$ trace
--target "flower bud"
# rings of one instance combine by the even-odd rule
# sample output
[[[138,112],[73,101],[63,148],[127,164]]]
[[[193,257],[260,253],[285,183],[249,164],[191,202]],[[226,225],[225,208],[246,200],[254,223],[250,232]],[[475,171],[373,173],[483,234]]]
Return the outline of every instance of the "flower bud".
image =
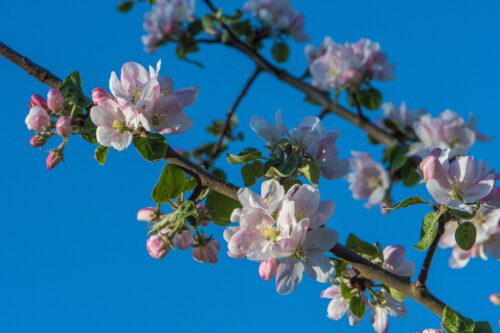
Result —
[[[44,136],[37,134],[33,136],[32,136],[29,141],[31,146],[34,147],[40,147],[44,145],[47,141],[47,138]]]
[[[271,259],[261,262],[259,268],[259,274],[261,278],[267,281],[268,281],[273,278],[276,274],[279,266],[279,262],[275,258],[271,258]]]
[[[491,294],[489,298],[491,302],[495,305],[500,305],[500,294],[498,293],[495,293]]]
[[[103,98],[105,98],[109,97],[109,94],[103,89],[99,87],[97,87],[92,90],[92,98],[95,105],[101,105],[101,102]]]
[[[186,230],[180,234],[176,235],[173,239],[173,243],[177,248],[181,250],[185,250],[192,246],[194,238],[193,233],[188,229]]]
[[[432,150],[429,156],[425,157],[421,162],[419,166],[422,172],[422,175],[425,181],[427,181],[431,178],[433,177],[434,171],[434,164],[436,160],[439,160],[440,155],[441,157],[442,150],[438,148]]]
[[[41,96],[36,94],[33,94],[29,103],[28,104],[30,108],[32,108],[36,106],[42,107],[43,109],[47,109],[47,103],[45,99]]]
[[[151,222],[154,218],[156,214],[156,208],[151,206],[149,207],[143,208],[138,211],[137,215],[137,219],[138,221]]]
[[[56,131],[60,136],[65,137],[69,136],[70,135],[72,131],[71,118],[67,116],[62,116],[57,120],[56,125]]]
[[[161,259],[167,255],[170,249],[169,245],[161,236],[157,235],[152,235],[154,236],[149,237],[147,241],[146,246],[147,250],[152,258],[159,259]]]
[[[194,260],[200,263],[205,263],[209,262],[214,265],[218,259],[218,254],[220,247],[219,242],[215,239],[211,239],[207,244],[197,247],[193,251],[192,256]]]
[[[62,151],[60,150],[51,150],[49,153],[49,154],[46,159],[46,166],[48,170],[50,170],[54,168],[57,164],[62,161],[64,156]]]
[[[199,225],[203,226],[205,227],[209,225],[211,218],[209,214],[208,215],[208,211],[205,207],[203,203],[199,203],[196,205],[198,212],[199,216],[197,220]]]
[[[46,110],[39,106],[35,106],[30,109],[28,116],[25,118],[25,122],[29,130],[40,132],[47,131],[50,127],[50,118]]]
[[[63,109],[64,105],[64,97],[60,91],[56,89],[53,88],[49,90],[47,97],[47,104],[48,108],[55,112],[58,112]]]

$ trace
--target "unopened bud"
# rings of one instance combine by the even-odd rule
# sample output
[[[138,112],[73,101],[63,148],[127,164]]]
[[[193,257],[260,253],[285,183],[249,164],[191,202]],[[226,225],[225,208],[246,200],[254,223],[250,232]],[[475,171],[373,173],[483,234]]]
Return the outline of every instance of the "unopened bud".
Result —
[[[192,251],[192,256],[194,260],[200,263],[205,263],[209,262],[212,264],[216,263],[218,259],[218,253],[220,249],[219,242],[215,239],[211,239],[207,244],[197,247]]]
[[[32,94],[34,95],[31,95],[31,99],[29,103],[28,104],[30,108],[32,108],[36,106],[42,107],[43,109],[47,109],[47,103],[45,99],[41,96],[36,94]]]
[[[29,141],[31,146],[34,147],[40,147],[44,145],[47,141],[47,138],[44,136],[37,134],[33,136],[32,136]]]
[[[64,105],[64,97],[60,91],[54,88],[53,88],[49,90],[47,97],[47,104],[48,108],[55,112],[58,112],[63,109]]]
[[[65,137],[69,136],[70,135],[72,131],[71,118],[67,116],[62,116],[57,120],[56,125],[56,131],[60,136]]]
[[[109,94],[103,89],[99,87],[97,87],[92,90],[92,98],[95,105],[100,105],[103,98],[105,98],[109,97]]]
[[[271,259],[261,262],[259,268],[259,274],[261,278],[267,281],[268,281],[273,278],[276,274],[279,266],[279,262],[275,258],[271,258]]]
[[[152,235],[154,236],[149,237],[146,244],[146,247],[151,257],[157,259],[161,259],[167,255],[170,249],[169,245],[161,236],[157,235]]]
[[[156,214],[156,208],[154,207],[147,207],[139,210],[137,214],[137,219],[138,221],[151,222],[154,218]]]
[[[64,156],[62,151],[57,149],[55,150],[51,150],[49,153],[49,154],[46,159],[46,166],[48,170],[51,170],[52,169],[58,164],[62,161]]]

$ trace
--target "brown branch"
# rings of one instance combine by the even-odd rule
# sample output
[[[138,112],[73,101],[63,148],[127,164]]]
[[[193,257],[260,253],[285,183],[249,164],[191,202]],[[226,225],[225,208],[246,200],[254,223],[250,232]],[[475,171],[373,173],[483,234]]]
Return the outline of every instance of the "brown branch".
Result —
[[[218,157],[222,150],[224,140],[228,135],[231,127],[231,123],[232,117],[241,102],[251,86],[262,70],[260,68],[256,68],[246,82],[233,104],[230,108],[227,113],[226,118],[222,132],[212,150],[210,158],[207,162],[207,168],[210,168],[217,157]]]
[[[428,249],[422,266],[418,278],[418,283],[425,287],[426,283],[426,279],[427,280],[431,264],[432,264],[433,257],[435,253],[440,240],[445,231],[445,221],[443,216],[440,216],[438,222],[436,235],[434,239]]]
[[[441,317],[446,305],[429,292],[427,288],[418,282],[412,283],[406,281],[379,266],[376,265],[346,248],[341,244],[337,244],[331,251],[334,255],[350,264],[368,278],[379,281],[390,287],[399,291],[408,297],[423,305],[437,315]],[[230,183],[226,182],[206,171],[206,170],[180,155],[173,148],[169,147],[164,159],[179,167],[196,179],[201,186],[209,188],[233,199],[237,200],[238,187]],[[60,82],[55,75],[30,61],[15,61],[15,59],[27,59],[16,52],[5,46],[1,50],[7,50],[10,54],[15,53],[15,57],[9,56],[8,58],[5,51],[1,53],[14,63],[29,73],[47,73],[43,75],[32,75],[38,80],[51,86],[57,87]]]

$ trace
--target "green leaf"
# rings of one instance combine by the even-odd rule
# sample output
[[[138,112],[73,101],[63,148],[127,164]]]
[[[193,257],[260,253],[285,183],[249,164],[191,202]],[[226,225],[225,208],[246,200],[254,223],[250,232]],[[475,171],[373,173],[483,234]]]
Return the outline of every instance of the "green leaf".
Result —
[[[474,333],[493,333],[493,331],[489,323],[488,322],[484,322],[480,321],[482,322],[476,322],[475,324]]]
[[[129,11],[133,8],[134,2],[132,1],[126,1],[121,3],[117,6],[117,10],[121,12],[125,12]]]
[[[475,324],[472,320],[467,318],[463,316],[459,313],[455,311],[448,306],[446,306],[443,312],[442,320],[441,324],[444,329],[449,333],[474,333]]]
[[[280,162],[276,163],[276,160],[270,160],[265,164],[264,169],[265,171],[269,162],[273,161],[272,163],[265,173],[265,176],[270,178],[275,177],[282,177],[282,178],[291,176],[296,170],[298,166],[299,161],[297,156],[293,155],[283,162],[284,161],[277,160]]]
[[[357,253],[367,259],[372,260],[377,259],[383,263],[383,256],[381,251],[375,246],[359,238],[353,234],[349,234],[348,238],[345,246],[349,249]]]
[[[230,224],[230,217],[234,209],[242,207],[241,206],[240,202],[217,192],[212,190],[210,190],[205,203],[205,206],[213,221],[218,225],[224,226]]]
[[[106,161],[108,150],[109,152],[109,147],[108,147],[100,145],[95,149],[94,156],[94,157],[96,160],[100,165],[104,165]]]
[[[319,168],[313,160],[306,160],[304,164],[298,169],[310,183],[314,185],[318,185],[320,176],[320,170]]]
[[[244,182],[245,187],[248,187],[254,185],[259,178],[263,177],[263,167],[264,167],[263,163],[257,160],[246,164],[242,166],[241,170],[241,174]]]
[[[405,298],[405,295],[399,291],[395,289],[391,288],[389,288],[389,292],[392,297],[398,301],[403,302]]]
[[[406,163],[408,159],[406,150],[402,147],[396,147],[391,155],[391,160],[390,169],[392,173],[396,172],[402,168]]]
[[[193,36],[194,36],[202,32],[203,30],[203,25],[201,20],[195,20],[191,22],[190,22],[187,28],[187,31]]]
[[[458,227],[455,232],[455,239],[458,245],[462,250],[467,251],[475,244],[477,232],[474,224],[470,222],[462,222]]]
[[[415,248],[421,251],[425,251],[430,245],[434,239],[436,235],[437,228],[437,224],[441,214],[435,212],[431,212],[425,215],[421,230],[421,234],[420,239],[417,245],[413,246]]]
[[[80,75],[78,71],[75,71],[65,78],[59,87],[59,89],[63,95],[65,100],[65,104],[64,113],[70,115],[72,112],[74,116],[83,114],[83,109],[90,107],[92,103],[84,94],[82,88]]]
[[[252,25],[250,21],[251,20],[245,20],[243,21],[234,23],[232,26],[233,30],[240,36],[248,36],[252,34]]]
[[[411,197],[407,198],[400,202],[395,205],[396,206],[391,207],[387,207],[386,209],[391,210],[395,210],[419,204],[426,204],[427,202],[423,199],[420,197],[414,196],[416,197]]]
[[[355,316],[362,319],[365,313],[366,307],[364,300],[358,295],[355,295],[350,298],[349,305],[351,311]]]
[[[282,186],[284,187],[286,193],[292,186],[293,186],[297,184],[300,185],[302,185],[302,183],[300,180],[291,178],[287,178],[282,182]]]
[[[341,282],[340,288],[342,297],[346,300],[349,300],[351,297],[351,288],[347,286],[348,285],[343,282]]]
[[[246,163],[250,161],[258,159],[262,157],[262,154],[258,149],[254,148],[246,148],[236,155],[231,154],[227,154],[227,159],[228,163],[235,164],[239,164]]]
[[[275,61],[278,62],[282,63],[287,61],[289,56],[289,48],[287,44],[283,42],[274,42],[272,46],[272,56]]]
[[[181,193],[183,193],[185,184],[185,177],[183,171],[174,165],[167,163],[163,169],[159,179],[152,192],[152,197],[154,201],[158,204],[162,204],[170,199],[174,199],[180,196]]]
[[[366,90],[362,90],[359,94],[359,98],[361,103],[366,109],[371,110],[375,110],[379,109],[380,106],[382,101],[382,96],[380,92],[376,89],[375,88],[371,88]]]
[[[185,180],[184,187],[183,191],[186,192],[194,190],[197,185],[197,180],[191,177]]]
[[[164,136],[159,134],[149,134],[145,137],[133,137],[133,143],[135,147],[142,157],[148,161],[152,162],[162,160],[167,152],[168,147]]]
[[[89,117],[85,120],[84,127],[80,132],[81,137],[87,141],[93,144],[97,144],[96,131],[97,127],[95,125],[92,121],[90,117]]]

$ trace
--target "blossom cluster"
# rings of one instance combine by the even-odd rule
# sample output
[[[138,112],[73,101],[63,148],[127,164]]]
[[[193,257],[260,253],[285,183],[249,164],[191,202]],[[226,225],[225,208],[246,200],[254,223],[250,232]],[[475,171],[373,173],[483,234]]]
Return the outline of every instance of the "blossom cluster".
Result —
[[[239,189],[238,198],[242,206],[232,212],[231,221],[239,225],[227,227],[224,233],[224,238],[228,243],[228,255],[234,258],[246,258],[250,260],[261,262],[259,272],[262,278],[268,280],[276,275],[276,289],[279,294],[290,294],[301,282],[304,272],[314,279],[322,283],[333,282],[335,275],[335,267],[332,261],[324,254],[337,243],[338,237],[336,232],[324,226],[333,214],[335,204],[331,201],[320,201],[320,193],[316,188],[310,185],[294,185],[287,192],[278,181],[270,179],[262,183],[260,196],[247,188]]]
[[[387,61],[387,56],[382,50],[380,44],[367,39],[361,39],[353,44],[349,43],[339,44],[333,41],[330,37],[326,37],[323,43],[318,47],[311,46],[306,47],[306,54],[309,64],[309,71],[312,77],[312,84],[322,90],[328,91],[330,89],[344,89],[354,87],[358,87],[362,84],[374,80],[384,81],[394,79],[393,72],[395,65]]]
[[[199,227],[204,227],[209,224],[210,218],[206,210],[202,205],[197,205],[197,217],[189,224],[179,223],[171,218],[176,214],[162,214],[154,207],[147,207],[140,210],[137,215],[138,220],[150,223],[151,229],[155,231],[147,240],[146,245],[147,250],[151,257],[157,259],[161,259],[165,257],[173,247],[180,250],[185,250],[193,247],[192,255],[193,259],[200,263],[208,263],[215,264],[218,259],[218,255],[220,248],[219,242],[215,239],[211,237],[206,237],[204,233],[199,231]]]
[[[266,147],[270,150],[272,154],[277,154],[286,159],[291,155],[298,156],[303,159],[311,159],[319,169],[322,176],[327,179],[336,179],[342,177],[347,173],[349,165],[348,160],[339,158],[336,145],[336,141],[340,134],[336,131],[327,131],[319,118],[310,116],[305,117],[296,127],[289,131],[284,124],[281,111],[278,111],[275,116],[276,126],[272,124],[264,118],[256,116],[252,116],[250,126],[255,133],[266,142]]]
[[[147,52],[155,52],[160,44],[166,40],[171,39],[177,39],[183,30],[184,23],[192,20],[193,18],[195,8],[195,4],[194,0],[158,0],[150,12],[146,13],[144,20],[144,28],[147,34],[141,38]]]
[[[101,88],[96,88],[91,92],[94,104],[89,115],[97,128],[96,135],[99,144],[119,150],[123,150],[129,146],[132,140],[133,134],[139,134],[144,130],[151,132],[156,131],[162,134],[180,134],[192,128],[192,121],[184,111],[184,107],[193,103],[197,94],[197,90],[193,88],[184,89],[174,92],[173,83],[171,77],[159,77],[161,61],[158,62],[155,70],[150,65],[149,72],[140,64],[133,62],[127,62],[122,66],[120,80],[113,71],[109,83],[111,95]]]
[[[250,0],[245,3],[243,10],[252,14],[259,20],[264,27],[272,29],[277,32],[289,35],[298,41],[304,41],[308,39],[308,35],[304,33],[304,16],[292,8],[290,0]]]
[[[63,138],[62,143],[55,149],[50,150],[46,160],[46,165],[47,169],[52,169],[63,160],[63,153],[67,140],[73,129],[71,117],[62,114],[65,104],[65,100],[63,94],[57,89],[53,88],[49,90],[46,99],[39,95],[32,95],[29,104],[30,110],[25,120],[28,130],[37,132],[30,139],[30,145],[34,147],[40,147],[44,145],[50,137],[57,133]]]

